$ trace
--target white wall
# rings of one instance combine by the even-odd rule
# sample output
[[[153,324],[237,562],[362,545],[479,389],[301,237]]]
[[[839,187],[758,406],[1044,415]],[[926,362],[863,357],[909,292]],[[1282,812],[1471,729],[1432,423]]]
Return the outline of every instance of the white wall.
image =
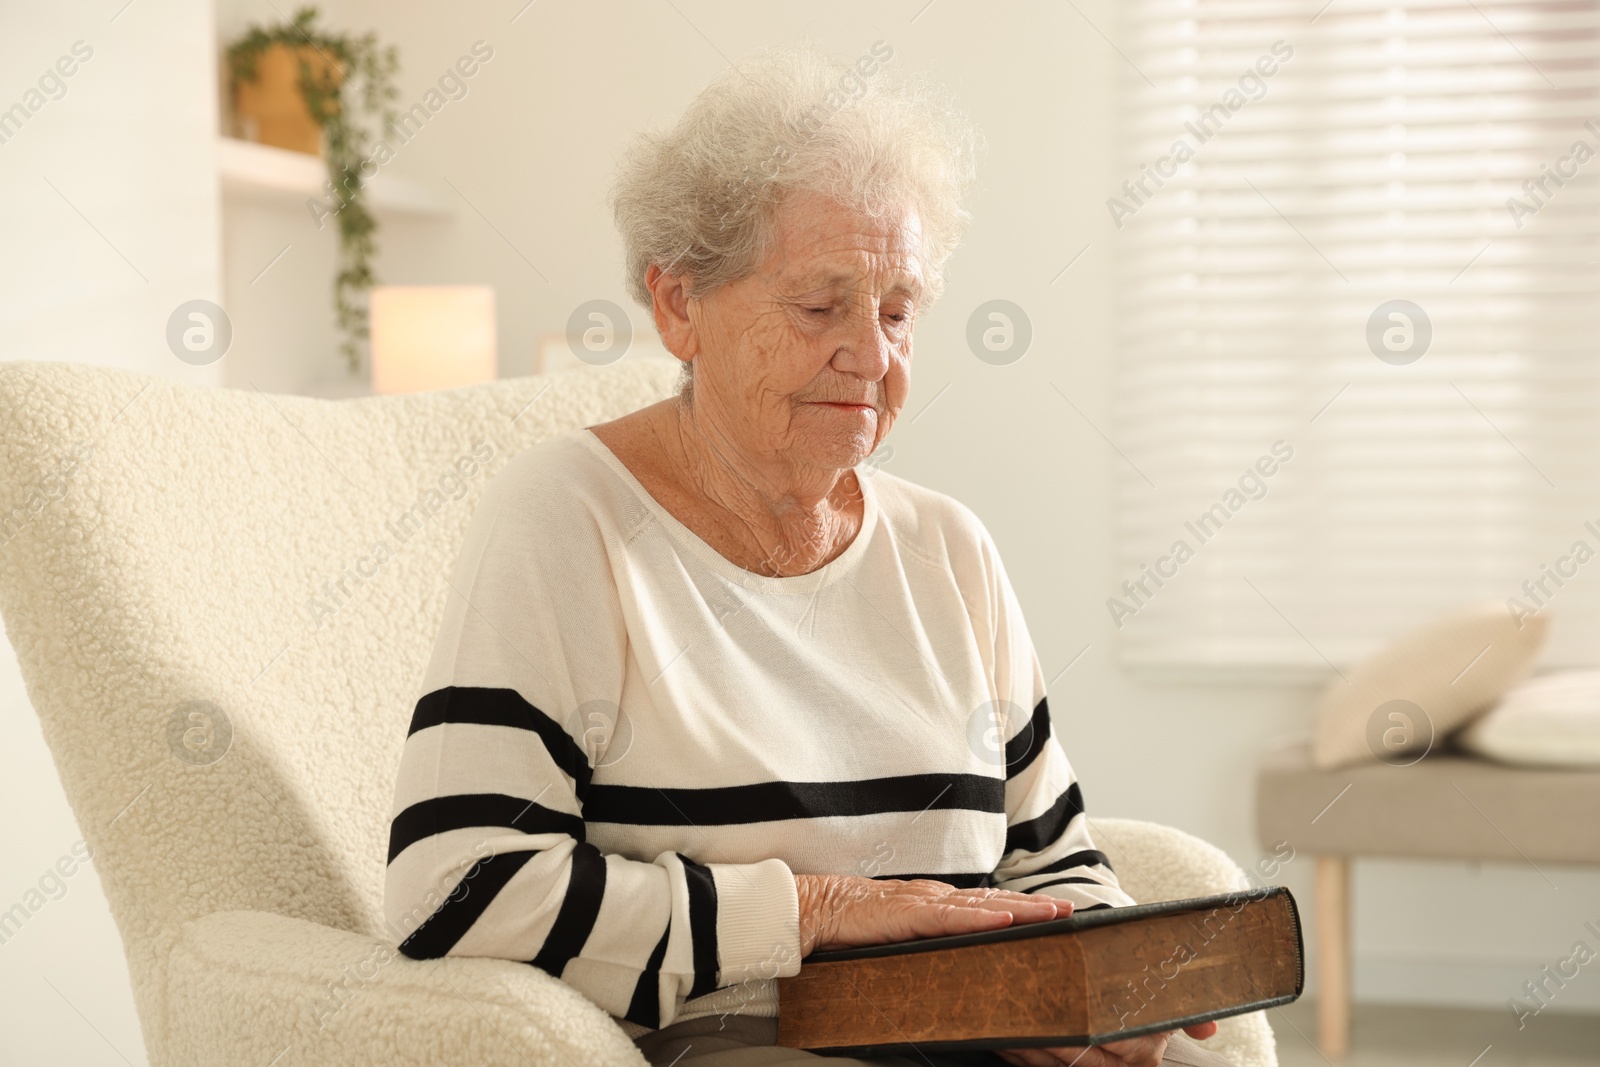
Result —
[[[124,0],[89,4],[0,4],[0,107],[38,105],[0,146],[0,201],[7,205],[0,235],[0,357],[105,364],[203,385],[221,382],[220,365],[197,367],[179,360],[166,345],[167,319],[178,305],[197,298],[220,301],[219,230],[212,156],[216,111],[211,85],[215,51],[211,6],[199,0],[159,0],[123,7]],[[0,949],[0,999],[7,1024],[0,1028],[0,1063],[142,1064],[146,1062],[118,935],[92,866],[77,867],[70,851],[79,837],[7,643],[0,653],[0,807],[9,814],[0,855],[0,910],[8,909],[45,881],[45,904]],[[74,72],[32,98],[27,91],[80,41]],[[74,873],[58,885],[48,874],[62,858]]]
[[[1115,435],[1110,409],[1116,238],[1102,204],[1116,180],[1112,141],[1118,56],[1073,7],[1043,2],[998,6],[958,0],[747,5],[727,0],[562,4],[519,0],[472,6],[347,0],[323,5],[331,25],[377,29],[402,49],[401,101],[408,104],[477,39],[490,43],[496,56],[391,164],[396,173],[469,199],[453,223],[383,218],[378,273],[389,283],[479,282],[497,287],[502,372],[526,373],[539,335],[560,329],[576,304],[601,296],[628,307],[620,276],[620,248],[603,201],[615,154],[636,129],[672,120],[690,96],[731,58],[808,33],[829,49],[855,56],[881,38],[894,46],[896,63],[933,69],[960,94],[989,138],[968,245],[954,257],[947,298],[918,328],[914,397],[894,436],[890,471],[949,492],[974,508],[993,532],[1022,600],[1047,678],[1088,649],[1052,687],[1052,709],[1084,784],[1090,812],[1159,820],[1211,839],[1247,863],[1262,852],[1251,831],[1252,766],[1271,737],[1306,730],[1313,690],[1270,685],[1157,683],[1127,675],[1115,664],[1114,633],[1103,605],[1113,580],[1113,501],[1121,472],[1096,428]],[[1500,1008],[1525,978],[1569,948],[1586,903],[1600,898],[1600,876],[1555,870],[1556,894],[1532,871],[1447,864],[1362,864],[1357,881],[1357,996],[1406,1002],[1441,996]],[[333,231],[316,231],[300,207],[232,203],[225,215],[227,298],[240,346],[222,365],[228,384],[288,390],[339,371],[327,302]],[[38,846],[6,860],[0,902],[15,897],[72,838],[41,750],[10,699],[6,735],[25,738],[6,782],[58,824]],[[1032,351],[1008,368],[979,363],[964,344],[966,317],[978,303],[999,296],[1024,306],[1036,330]],[[68,915],[98,891],[84,881],[37,932],[40,951],[69,953],[73,938],[106,938],[103,928],[79,934]],[[221,37],[277,15],[266,0],[224,0],[216,16]],[[84,990],[85,1010],[98,1024],[132,1012],[122,991]],[[0,998],[23,988],[39,960],[16,961],[0,946]],[[1077,6],[1099,28],[1116,36],[1113,0],[1086,0]],[[1293,862],[1284,874],[1305,905],[1310,903],[1309,862]],[[147,82],[173,78],[170,48],[139,74]],[[1575,986],[1558,1008],[1600,1003],[1600,992]],[[287,243],[294,249],[254,286],[251,278]],[[105,1048],[73,1062],[118,1062]],[[1050,385],[1068,394],[1095,426],[1073,412]],[[133,330],[107,327],[119,351]],[[1086,243],[1091,247],[1065,275],[1051,281]],[[126,1030],[107,1032],[132,1058]],[[22,69],[55,47],[47,38]]]
[[[174,0],[129,6],[110,0],[92,5],[4,4],[0,49],[0,109],[18,103],[76,42],[90,55],[64,83],[65,95],[46,101],[0,149],[0,193],[6,205],[4,256],[0,254],[0,359],[59,359],[120,366],[187,381],[213,384],[221,380],[218,366],[194,367],[177,359],[166,345],[166,321],[176,306],[195,298],[220,301],[219,235],[212,135],[216,122],[213,70],[214,38],[210,6],[198,0]]]

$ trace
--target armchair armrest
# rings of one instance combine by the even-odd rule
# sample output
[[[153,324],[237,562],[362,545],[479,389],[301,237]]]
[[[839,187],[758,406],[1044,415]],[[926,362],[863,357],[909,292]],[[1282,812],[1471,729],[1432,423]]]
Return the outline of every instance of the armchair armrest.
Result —
[[[1138,820],[1094,817],[1090,819],[1090,835],[1110,859],[1120,884],[1138,902],[1145,903],[1207,895],[1252,887],[1242,869],[1228,854],[1205,840],[1172,827]]]
[[[422,961],[408,959],[383,940],[264,912],[224,911],[185,924],[170,957],[168,1001],[171,1064],[187,1067],[253,1063],[278,1067],[470,1063],[487,1067],[645,1067],[645,1059],[612,1018],[574,989],[531,965],[505,960],[457,958]]]

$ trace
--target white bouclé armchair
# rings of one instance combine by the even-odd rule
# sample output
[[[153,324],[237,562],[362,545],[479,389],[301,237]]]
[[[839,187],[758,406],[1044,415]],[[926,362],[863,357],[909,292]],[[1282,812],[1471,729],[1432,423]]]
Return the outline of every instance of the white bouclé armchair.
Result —
[[[63,363],[0,362],[0,614],[123,940],[150,1062],[159,1067],[442,1064],[642,1067],[645,1061],[608,1015],[571,988],[526,963],[477,959],[409,960],[389,950],[380,907],[393,780],[420,679],[444,609],[449,569],[482,486],[512,455],[557,432],[610,419],[667,395],[677,371],[671,360],[636,360],[549,377],[511,379],[458,391],[334,401],[188,386],[122,371]],[[1243,872],[1218,849],[1174,829],[1100,818],[1092,827],[1136,899],[1169,899],[1245,886]],[[1212,1044],[1244,1067],[1275,1067],[1272,1033],[1259,1013],[1226,1021]]]

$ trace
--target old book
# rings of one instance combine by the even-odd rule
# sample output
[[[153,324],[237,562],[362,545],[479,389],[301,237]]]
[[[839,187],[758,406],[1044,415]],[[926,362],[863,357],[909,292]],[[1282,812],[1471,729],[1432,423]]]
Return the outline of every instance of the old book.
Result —
[[[973,1050],[1028,1046],[1089,1045],[1198,1023],[1294,1001],[1304,988],[1303,945],[1297,907],[1287,888],[1267,887],[1207,897],[1100,910],[974,934],[944,936],[894,944],[812,953],[796,976],[779,978],[779,1045],[840,1054]]]

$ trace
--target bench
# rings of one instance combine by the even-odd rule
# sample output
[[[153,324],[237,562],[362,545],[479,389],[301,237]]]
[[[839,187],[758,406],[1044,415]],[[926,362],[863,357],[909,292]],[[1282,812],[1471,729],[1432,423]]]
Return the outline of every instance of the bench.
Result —
[[[1350,925],[1350,863],[1360,856],[1500,862],[1535,866],[1541,863],[1600,864],[1600,771],[1509,766],[1449,752],[1436,752],[1407,767],[1378,762],[1325,771],[1313,766],[1309,743],[1294,743],[1269,752],[1259,767],[1255,808],[1258,838],[1265,849],[1285,840],[1300,854],[1314,855],[1314,938],[1317,952],[1318,1042],[1324,1054],[1335,1059],[1348,1051],[1351,996]]]

